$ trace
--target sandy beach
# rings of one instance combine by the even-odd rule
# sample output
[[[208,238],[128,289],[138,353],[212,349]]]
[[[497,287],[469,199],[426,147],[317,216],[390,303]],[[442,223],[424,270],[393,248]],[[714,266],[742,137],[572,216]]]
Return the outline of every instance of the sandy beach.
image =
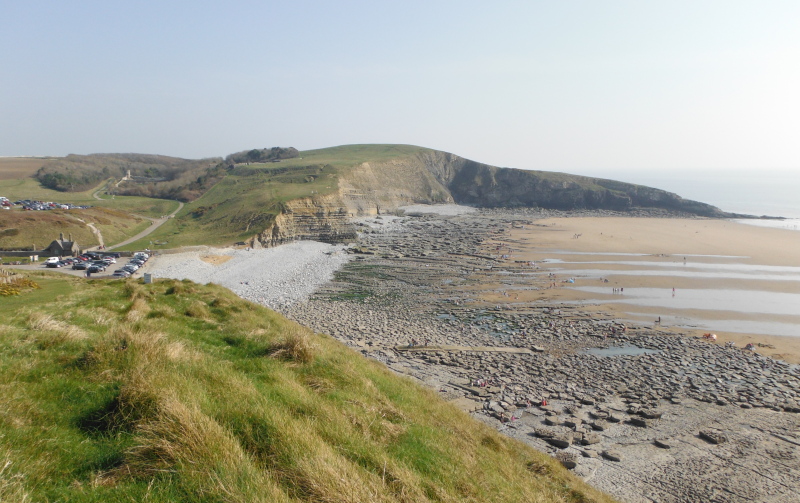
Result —
[[[791,268],[800,267],[800,232],[755,226],[723,220],[643,218],[553,218],[536,221],[534,225],[516,226],[501,239],[487,243],[487,253],[505,252],[509,261],[534,261],[541,270],[555,273],[555,287],[515,292],[515,301],[590,302],[583,308],[655,325],[656,315],[662,318],[661,329],[674,332],[687,333],[687,323],[674,323],[670,321],[703,320],[707,327],[688,331],[695,336],[711,330],[718,335],[717,344],[733,341],[739,348],[748,343],[757,344],[758,352],[794,363],[800,363],[800,337],[780,336],[747,329],[766,323],[779,323],[785,326],[800,324],[800,307],[788,313],[733,312],[727,309],[704,308],[702,301],[694,308],[647,307],[626,303],[626,293],[614,294],[613,290],[662,289],[665,296],[679,299],[693,290],[735,291],[742,290],[791,295],[800,294],[800,281],[791,280]],[[739,268],[746,273],[762,270],[774,272],[770,274],[735,275],[693,273],[707,268]],[[566,266],[567,261],[576,283],[564,283],[568,278],[562,272]],[[736,320],[742,329],[724,330]],[[573,287],[592,289],[590,293]]]

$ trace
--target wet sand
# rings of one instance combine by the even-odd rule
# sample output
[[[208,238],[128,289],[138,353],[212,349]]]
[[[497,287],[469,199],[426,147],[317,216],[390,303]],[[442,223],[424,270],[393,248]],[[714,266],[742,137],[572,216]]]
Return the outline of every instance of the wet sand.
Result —
[[[800,324],[800,305],[794,314],[735,313],[729,310],[696,308],[690,309],[638,306],[625,303],[624,294],[612,294],[612,289],[663,289],[667,297],[674,287],[676,296],[689,289],[749,290],[800,295],[800,282],[781,276],[780,267],[800,267],[800,233],[788,230],[759,227],[723,220],[638,218],[552,218],[536,221],[535,225],[513,228],[501,239],[487,243],[487,253],[507,253],[507,261],[536,261],[539,272],[551,270],[556,273],[556,287],[512,292],[513,297],[486,298],[498,302],[529,302],[535,300],[558,302],[592,301],[585,309],[655,325],[656,316],[662,316],[661,330],[698,335],[711,330],[718,335],[717,344],[733,341],[739,348],[748,343],[756,343],[758,352],[794,363],[800,363],[800,338],[772,335],[715,329],[714,321],[722,328],[730,319],[741,320],[746,327],[770,322]],[[721,264],[755,270],[761,266],[778,267],[775,274],[762,277],[756,274],[750,279],[693,276],[692,271]],[[688,272],[683,276],[671,276],[666,272],[653,275],[621,274],[627,270],[668,271],[683,266],[685,260]],[[557,273],[565,267],[575,272],[575,284],[563,283],[568,277]],[[577,291],[570,287],[603,287],[605,293]],[[693,321],[702,321],[711,328],[687,329]],[[574,263],[541,262],[553,258]],[[607,283],[601,282],[596,272],[602,270]],[[590,274],[581,277],[580,269],[592,270]],[[620,254],[633,254],[620,260]]]

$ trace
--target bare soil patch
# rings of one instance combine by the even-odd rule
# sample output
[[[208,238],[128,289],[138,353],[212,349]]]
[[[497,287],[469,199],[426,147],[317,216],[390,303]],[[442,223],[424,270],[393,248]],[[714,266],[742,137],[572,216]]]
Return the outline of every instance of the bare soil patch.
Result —
[[[199,257],[202,261],[210,264],[216,266],[218,266],[227,262],[234,257],[230,255],[205,255]]]

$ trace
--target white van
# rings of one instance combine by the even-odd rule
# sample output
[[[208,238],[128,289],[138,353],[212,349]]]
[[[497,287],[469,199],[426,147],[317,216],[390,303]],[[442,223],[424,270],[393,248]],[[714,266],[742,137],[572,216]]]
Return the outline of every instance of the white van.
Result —
[[[56,263],[59,262],[59,258],[57,257],[48,257],[44,262],[44,264]]]

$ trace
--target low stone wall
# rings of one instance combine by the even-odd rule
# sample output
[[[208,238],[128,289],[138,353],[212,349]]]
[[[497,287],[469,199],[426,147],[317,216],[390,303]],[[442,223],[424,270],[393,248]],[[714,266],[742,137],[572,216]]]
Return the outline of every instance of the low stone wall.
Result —
[[[42,250],[35,251],[35,250],[24,250],[20,251],[0,251],[0,257],[24,257],[26,258],[32,255],[38,255],[41,257],[49,257],[50,255],[48,251]]]

